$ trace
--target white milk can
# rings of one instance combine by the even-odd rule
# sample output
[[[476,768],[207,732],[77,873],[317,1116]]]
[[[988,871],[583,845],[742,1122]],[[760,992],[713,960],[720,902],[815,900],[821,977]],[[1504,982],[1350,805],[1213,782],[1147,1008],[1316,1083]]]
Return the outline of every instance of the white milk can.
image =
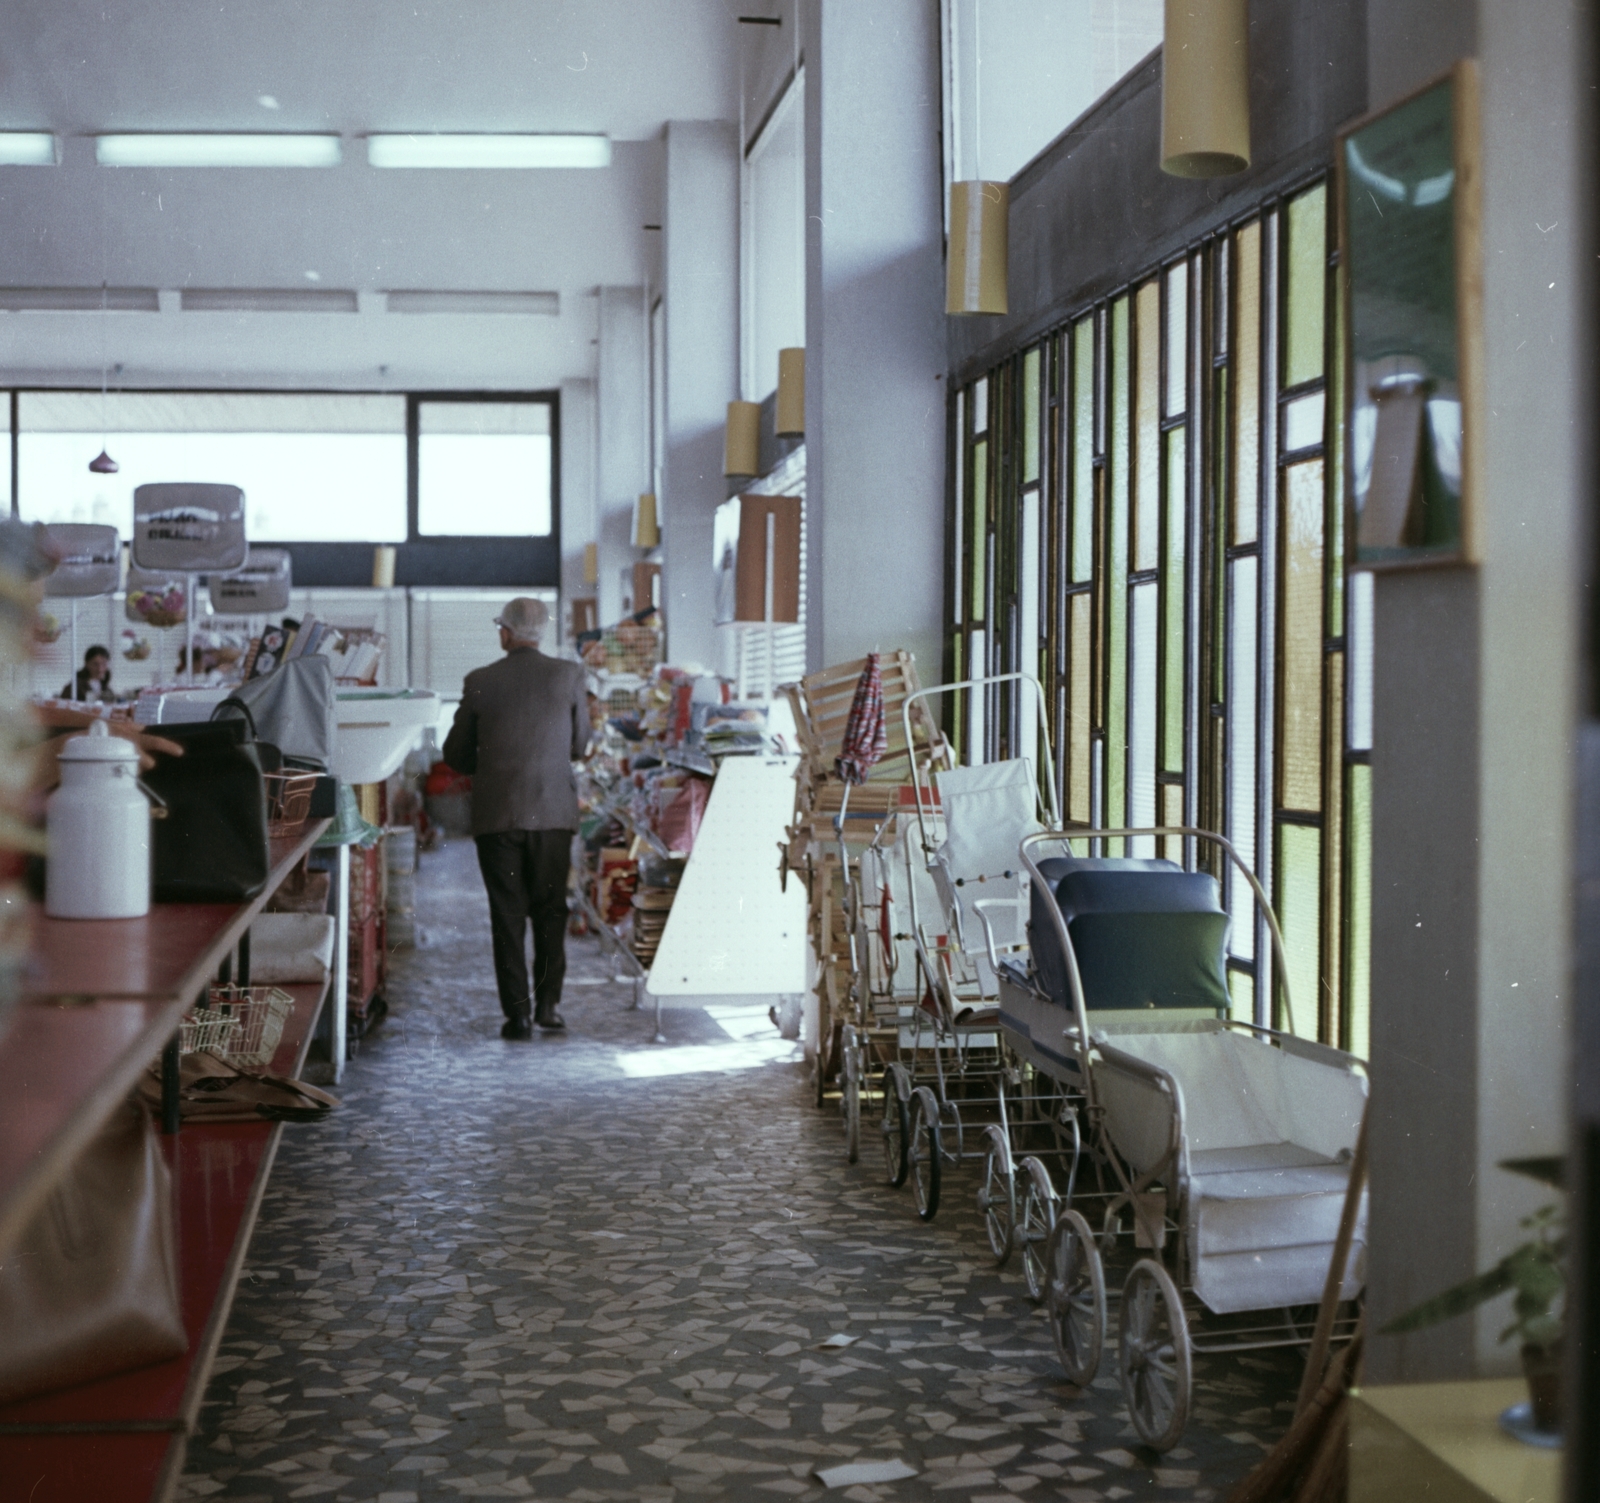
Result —
[[[110,735],[104,722],[95,721],[85,735],[68,738],[58,754],[61,783],[47,804],[46,914],[57,918],[100,919],[141,917],[149,912],[151,884],[151,808],[138,783],[139,752],[131,741]]]

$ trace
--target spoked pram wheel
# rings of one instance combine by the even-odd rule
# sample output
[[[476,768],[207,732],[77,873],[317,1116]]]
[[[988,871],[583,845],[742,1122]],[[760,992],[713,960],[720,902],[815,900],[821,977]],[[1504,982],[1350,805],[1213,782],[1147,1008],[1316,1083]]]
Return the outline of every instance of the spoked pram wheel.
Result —
[[[902,1095],[898,1066],[890,1065],[882,1075],[883,1101],[881,1129],[887,1180],[892,1187],[898,1188],[905,1183],[908,1171],[909,1112],[906,1097]]]
[[[843,1034],[842,1056],[840,1069],[841,1087],[840,1109],[844,1124],[848,1163],[855,1164],[859,1158],[861,1097],[863,1066],[861,1046],[853,1025],[846,1025]]]
[[[918,1215],[924,1221],[932,1220],[938,1210],[941,1185],[942,1143],[938,1102],[930,1089],[922,1086],[913,1093],[908,1150],[909,1164]]]
[[[1047,1170],[1039,1159],[1029,1155],[1016,1168],[1024,1185],[1016,1232],[1029,1298],[1036,1304],[1043,1298],[1047,1277],[1045,1257],[1048,1241],[1056,1222],[1057,1198]]]
[[[1074,1209],[1061,1212],[1046,1250],[1047,1278],[1045,1300],[1056,1350],[1069,1381],[1082,1388],[1094,1378],[1102,1353],[1106,1322],[1106,1293],[1102,1260],[1087,1220]]]
[[[1004,1266],[1013,1250],[1016,1218],[1015,1174],[1006,1135],[998,1125],[991,1124],[985,1130],[986,1149],[983,1176],[978,1193],[977,1201],[997,1268]]]
[[[1192,1389],[1192,1354],[1180,1294],[1166,1269],[1149,1257],[1135,1263],[1124,1285],[1120,1319],[1120,1354],[1122,1383],[1132,1423],[1146,1444],[1161,1452],[1176,1445],[1186,1424]]]

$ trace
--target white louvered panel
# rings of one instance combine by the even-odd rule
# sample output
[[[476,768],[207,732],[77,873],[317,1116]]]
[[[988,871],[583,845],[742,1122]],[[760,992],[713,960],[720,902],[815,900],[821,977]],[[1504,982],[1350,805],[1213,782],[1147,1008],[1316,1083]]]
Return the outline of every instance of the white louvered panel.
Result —
[[[449,699],[459,699],[465,674],[496,660],[502,654],[493,620],[508,600],[519,593],[544,600],[553,621],[558,619],[559,595],[555,589],[506,586],[492,589],[446,588],[412,588],[410,595],[411,687],[430,689]]]

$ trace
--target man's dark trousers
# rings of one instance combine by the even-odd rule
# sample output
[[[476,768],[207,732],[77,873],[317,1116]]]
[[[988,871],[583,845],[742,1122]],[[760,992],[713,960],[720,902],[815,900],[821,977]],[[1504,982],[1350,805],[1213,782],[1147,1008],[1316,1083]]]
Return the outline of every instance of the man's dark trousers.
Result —
[[[516,830],[476,836],[479,863],[489,900],[495,971],[501,1006],[508,1018],[526,1020],[530,1010],[530,988],[524,949],[527,922],[532,920],[534,968],[533,1001],[554,1008],[560,998],[565,971],[564,943],[568,919],[567,890],[572,830]]]

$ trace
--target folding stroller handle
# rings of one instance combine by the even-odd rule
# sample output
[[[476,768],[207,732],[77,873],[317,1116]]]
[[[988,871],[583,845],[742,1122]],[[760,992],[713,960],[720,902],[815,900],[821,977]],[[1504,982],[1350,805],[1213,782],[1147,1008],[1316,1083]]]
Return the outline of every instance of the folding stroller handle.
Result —
[[[1061,824],[1053,753],[1048,732],[1047,704],[1042,685],[1036,676],[1020,670],[1001,674],[967,679],[920,689],[904,698],[902,710],[907,745],[911,746],[912,708],[914,703],[966,689],[984,688],[1012,681],[1022,681],[1031,686],[1036,697],[1038,710],[1037,739],[1042,749],[1042,760],[1048,792],[1049,824],[1052,830],[1058,830]],[[911,762],[913,788],[915,792],[919,830],[924,850],[928,849],[925,813],[925,784],[920,776],[916,760],[913,756]]]
[[[1161,826],[1100,829],[1047,830],[1028,835],[1019,843],[1019,856],[1041,891],[1050,892],[1049,885],[1029,850],[1046,842],[1065,843],[1081,839],[1107,839],[1139,836],[1196,838],[1209,841],[1222,849],[1246,880],[1267,923],[1272,948],[1274,977],[1281,991],[1288,1032],[1293,1035],[1295,1028],[1282,933],[1266,892],[1229,840],[1216,832],[1189,826]],[[1090,1040],[1086,1006],[1080,974],[1067,926],[1058,904],[1052,901],[1047,904],[1065,958],[1082,1047],[1088,1049]]]

